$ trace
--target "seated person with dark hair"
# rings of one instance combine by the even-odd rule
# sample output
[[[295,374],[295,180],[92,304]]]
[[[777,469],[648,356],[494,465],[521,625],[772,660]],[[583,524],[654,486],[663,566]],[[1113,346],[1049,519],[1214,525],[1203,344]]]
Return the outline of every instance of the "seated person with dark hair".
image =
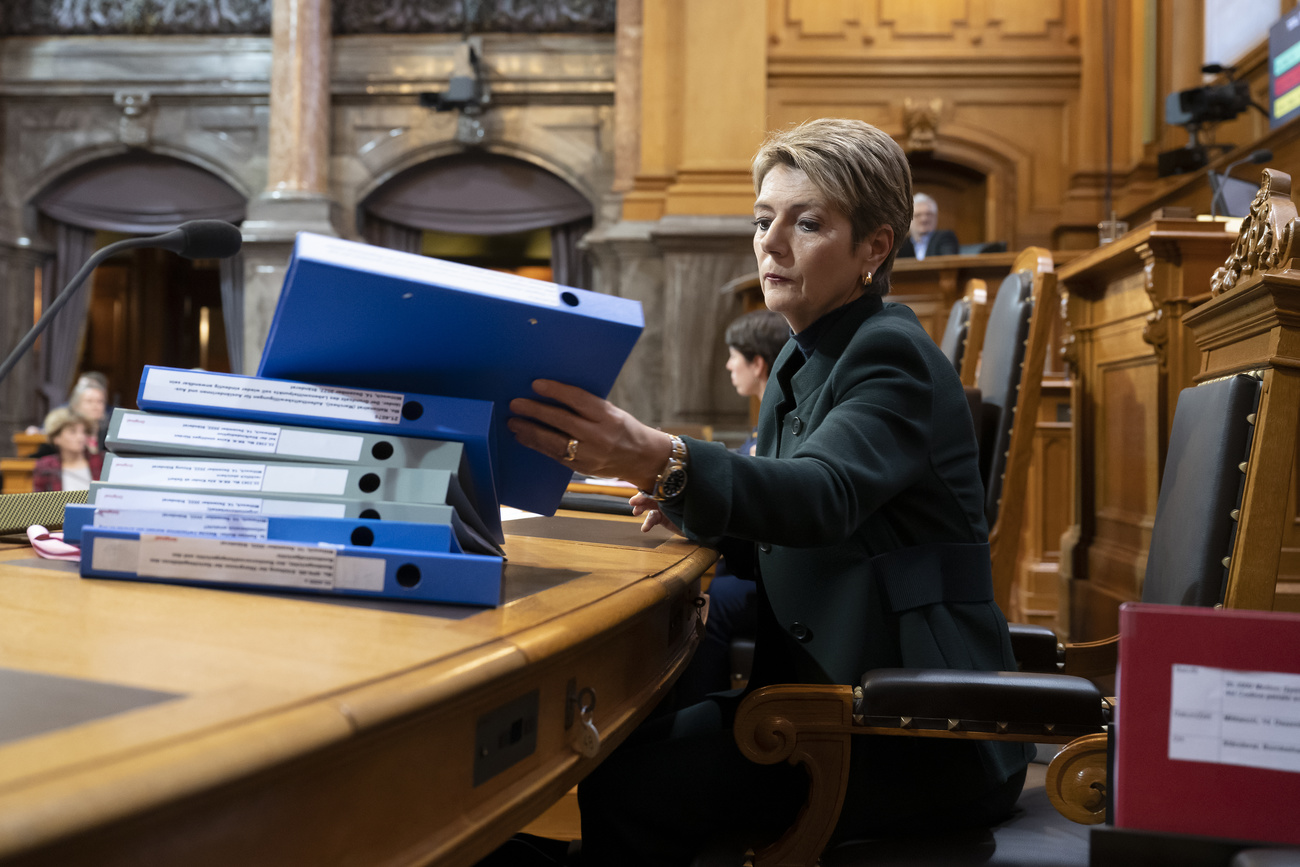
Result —
[[[955,255],[960,254],[960,247],[956,234],[949,230],[937,230],[938,207],[934,199],[925,193],[914,194],[913,216],[908,236],[903,240],[898,253],[899,258],[912,257],[920,260],[930,256]]]
[[[730,374],[732,385],[741,397],[762,397],[775,358],[790,336],[789,326],[780,315],[765,309],[744,314],[736,319],[728,326],[724,338],[729,351],[726,368]],[[756,442],[756,432],[751,432],[751,436],[739,450],[743,454],[753,455]]]

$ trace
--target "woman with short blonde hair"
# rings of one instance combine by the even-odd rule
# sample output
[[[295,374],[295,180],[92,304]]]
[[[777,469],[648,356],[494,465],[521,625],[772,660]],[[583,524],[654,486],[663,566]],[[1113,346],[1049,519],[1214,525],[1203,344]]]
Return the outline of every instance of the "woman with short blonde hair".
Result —
[[[58,451],[37,459],[33,472],[33,491],[87,490],[91,482],[99,479],[103,461],[102,454],[90,453],[88,424],[86,420],[69,408],[60,407],[47,414],[43,429],[48,440]]]
[[[776,359],[761,405],[756,457],[737,455],[723,445],[667,435],[580,388],[545,380],[532,383],[539,398],[514,399],[509,426],[519,441],[588,474],[624,478],[644,491],[631,499],[647,530],[659,524],[721,551],[736,574],[757,581],[757,635],[749,690],[775,683],[856,684],[867,670],[889,667],[1014,670],[1007,626],[993,599],[978,451],[964,390],[954,369],[908,307],[884,301],[894,257],[911,221],[912,187],[906,156],[889,135],[861,121],[823,118],[772,135],[755,155],[754,247],[765,304],[784,318],[793,334]],[[715,834],[754,843],[777,836],[791,824],[807,793],[803,772],[786,764],[756,765],[742,757],[730,731],[739,695],[717,694],[643,725],[579,786],[583,865],[686,865]],[[988,825],[1009,815],[1023,783],[1028,754],[1025,745],[978,741],[855,737],[849,783],[838,834],[868,834]]]

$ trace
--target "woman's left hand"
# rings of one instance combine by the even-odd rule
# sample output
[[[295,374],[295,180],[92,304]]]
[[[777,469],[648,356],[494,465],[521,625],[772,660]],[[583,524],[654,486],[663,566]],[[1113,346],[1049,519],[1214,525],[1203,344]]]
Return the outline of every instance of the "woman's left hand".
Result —
[[[554,404],[528,398],[511,400],[510,409],[519,417],[508,419],[507,425],[520,443],[571,466],[575,470],[589,475],[620,478],[644,490],[650,489],[669,459],[672,447],[670,435],[642,423],[628,413],[583,389],[553,381],[540,379],[533,382],[534,391]]]
[[[676,524],[666,517],[660,508],[658,502],[651,496],[640,492],[630,498],[629,503],[632,507],[634,516],[645,515],[641,529],[643,533],[648,532],[656,526],[661,526],[680,537],[685,535]]]

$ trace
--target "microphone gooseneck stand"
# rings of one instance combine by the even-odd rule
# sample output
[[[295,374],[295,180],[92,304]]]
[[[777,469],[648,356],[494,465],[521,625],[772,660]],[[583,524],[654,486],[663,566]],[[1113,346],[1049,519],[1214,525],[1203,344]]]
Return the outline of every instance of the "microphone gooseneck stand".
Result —
[[[198,220],[186,223],[171,231],[160,235],[126,239],[109,245],[95,252],[44,312],[41,317],[0,366],[0,383],[4,379],[45,329],[54,316],[65,306],[97,266],[105,260],[123,250],[146,247],[156,247],[170,250],[187,258],[225,258],[238,253],[243,239],[238,228],[229,223],[217,220]]]

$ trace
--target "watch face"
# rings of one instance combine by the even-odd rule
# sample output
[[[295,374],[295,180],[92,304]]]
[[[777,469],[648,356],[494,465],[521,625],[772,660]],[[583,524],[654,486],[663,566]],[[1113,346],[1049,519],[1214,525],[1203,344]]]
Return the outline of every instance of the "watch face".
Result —
[[[660,482],[658,491],[659,499],[671,499],[681,494],[686,485],[686,471],[684,467],[677,466],[670,469]]]

